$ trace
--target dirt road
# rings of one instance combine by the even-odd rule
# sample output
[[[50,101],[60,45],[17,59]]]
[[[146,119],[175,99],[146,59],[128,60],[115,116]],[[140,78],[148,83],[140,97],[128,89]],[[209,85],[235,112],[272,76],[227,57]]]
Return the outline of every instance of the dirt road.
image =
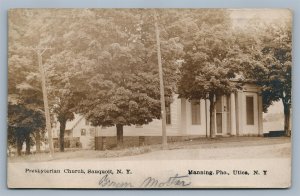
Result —
[[[290,157],[291,153],[291,143],[280,143],[278,144],[272,144],[260,145],[256,146],[250,145],[231,146],[229,143],[227,147],[225,144],[215,145],[208,145],[197,148],[189,149],[183,149],[161,150],[152,152],[133,156],[127,157],[109,158],[106,160],[200,160],[223,159],[247,159],[251,158],[255,159],[260,158],[285,158]]]
[[[230,137],[228,138],[204,139],[193,140],[181,142],[168,143],[168,150],[161,150],[161,145],[155,145],[127,148],[116,149],[103,151],[87,150],[79,150],[63,152],[56,152],[51,159],[47,153],[34,154],[29,156],[15,157],[8,157],[9,162],[34,162],[57,161],[95,161],[95,159],[100,160],[198,160],[221,159],[234,159],[269,158],[288,158],[291,154],[291,143],[290,138],[285,137],[279,138],[244,137]]]

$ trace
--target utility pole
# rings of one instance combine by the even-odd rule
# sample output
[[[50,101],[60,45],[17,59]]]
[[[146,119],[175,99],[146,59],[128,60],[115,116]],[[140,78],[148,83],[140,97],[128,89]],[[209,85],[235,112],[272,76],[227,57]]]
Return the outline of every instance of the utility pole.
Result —
[[[53,142],[51,126],[50,118],[50,114],[48,101],[46,85],[46,80],[45,71],[42,62],[42,55],[48,50],[52,49],[53,48],[45,47],[33,47],[29,49],[31,49],[35,51],[38,57],[39,70],[41,75],[42,82],[42,86],[43,98],[45,114],[46,122],[46,128],[48,135],[48,141],[50,153],[51,158],[52,157],[54,153],[54,149]]]
[[[162,125],[162,148],[165,149],[167,148],[167,144],[166,125],[166,118],[165,99],[164,87],[163,78],[163,74],[161,58],[160,38],[159,31],[157,15],[155,8],[154,10],[155,26],[156,38],[157,46],[157,50],[158,64],[159,70],[160,88],[160,97],[161,107]]]

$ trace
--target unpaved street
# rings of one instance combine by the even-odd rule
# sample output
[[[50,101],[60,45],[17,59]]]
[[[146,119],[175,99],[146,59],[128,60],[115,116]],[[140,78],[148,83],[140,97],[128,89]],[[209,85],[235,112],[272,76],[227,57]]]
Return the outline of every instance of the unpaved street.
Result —
[[[215,144],[197,145],[197,148],[189,149],[183,149],[161,150],[129,157],[110,158],[107,160],[201,160],[224,159],[245,159],[272,158],[286,158],[290,157],[291,153],[291,143],[287,142],[277,143],[273,144],[272,142],[268,144],[254,146],[252,142],[245,143],[245,145],[241,144],[223,143]]]
[[[261,159],[268,158],[266,159],[279,158],[289,158],[291,155],[291,145],[290,138],[227,138],[221,138],[223,139],[212,141],[190,141],[190,145],[187,141],[185,146],[184,143],[171,143],[168,150],[163,150],[157,149],[157,146],[150,146],[150,152],[140,154],[131,156],[109,157],[97,157],[97,154],[102,152],[88,151],[85,152],[85,156],[63,159],[52,160],[55,161],[72,161],[76,160],[81,161],[95,161],[99,160],[104,161],[113,161],[150,160],[203,160],[226,159]]]
[[[291,157],[291,138],[286,137],[276,138],[248,137],[230,137],[226,138],[206,139],[204,138],[180,142],[168,143],[168,150],[162,150],[160,145],[153,145],[120,149],[115,149],[102,151],[88,150],[79,150],[79,149],[72,151],[60,152],[56,152],[51,159],[47,153],[34,154],[29,156],[15,157],[9,157],[8,162],[35,162],[58,161],[95,161],[99,160],[103,161],[108,160],[199,160],[222,159],[236,159],[285,158]]]

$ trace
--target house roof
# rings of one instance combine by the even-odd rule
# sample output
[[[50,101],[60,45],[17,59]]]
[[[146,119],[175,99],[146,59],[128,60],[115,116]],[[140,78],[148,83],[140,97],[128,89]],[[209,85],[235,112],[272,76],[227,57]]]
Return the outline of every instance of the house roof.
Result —
[[[69,121],[67,121],[66,126],[65,130],[66,128],[66,130],[70,130],[74,128],[83,118],[84,120],[84,116],[78,114],[74,114],[74,116],[75,116],[73,120]]]

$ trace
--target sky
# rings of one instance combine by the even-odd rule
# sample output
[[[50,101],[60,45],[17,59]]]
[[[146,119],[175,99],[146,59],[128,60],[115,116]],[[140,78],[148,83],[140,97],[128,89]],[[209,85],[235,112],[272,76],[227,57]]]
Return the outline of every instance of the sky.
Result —
[[[291,10],[289,9],[230,9],[232,21],[234,26],[241,26],[246,25],[250,18],[259,18],[265,22],[270,22],[279,21],[291,19],[291,18],[293,14]]]

